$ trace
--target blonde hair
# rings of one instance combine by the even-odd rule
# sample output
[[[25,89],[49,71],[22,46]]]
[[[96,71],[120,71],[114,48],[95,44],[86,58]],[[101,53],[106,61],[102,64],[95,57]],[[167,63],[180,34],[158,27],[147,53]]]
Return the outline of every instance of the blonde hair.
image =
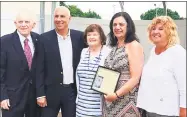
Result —
[[[159,17],[155,17],[152,21],[152,22],[148,27],[148,33],[149,41],[153,42],[151,40],[151,31],[153,27],[160,23],[163,24],[164,30],[165,31],[167,36],[168,42],[167,48],[172,46],[178,43],[180,43],[179,37],[177,31],[177,26],[172,18],[168,16],[157,16]]]

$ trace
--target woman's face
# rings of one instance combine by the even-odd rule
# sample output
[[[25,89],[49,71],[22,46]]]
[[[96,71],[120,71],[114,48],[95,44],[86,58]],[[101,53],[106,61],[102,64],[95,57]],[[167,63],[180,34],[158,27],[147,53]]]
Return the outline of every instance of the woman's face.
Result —
[[[159,44],[163,44],[168,42],[166,33],[164,28],[162,24],[160,23],[157,24],[151,28],[150,34],[150,38],[152,42],[156,45]]]
[[[87,40],[88,46],[97,46],[101,45],[101,42],[100,35],[96,30],[93,32],[88,32],[87,35]]]
[[[125,39],[126,32],[127,28],[127,24],[125,19],[121,16],[116,18],[115,18],[113,22],[113,32],[115,36],[119,39]]]

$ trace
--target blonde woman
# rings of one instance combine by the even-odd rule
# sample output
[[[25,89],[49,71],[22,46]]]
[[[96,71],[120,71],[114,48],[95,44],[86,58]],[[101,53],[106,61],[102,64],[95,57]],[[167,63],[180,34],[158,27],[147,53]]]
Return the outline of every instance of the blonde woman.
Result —
[[[182,46],[178,44],[179,38],[177,32],[177,27],[173,20],[168,16],[160,16],[153,19],[152,23],[150,24],[148,28],[149,40],[155,45],[150,52],[150,56],[148,60],[143,69],[140,85],[139,89],[137,102],[137,106],[147,111],[147,117],[174,117],[178,116],[182,117],[186,117],[186,50]]]

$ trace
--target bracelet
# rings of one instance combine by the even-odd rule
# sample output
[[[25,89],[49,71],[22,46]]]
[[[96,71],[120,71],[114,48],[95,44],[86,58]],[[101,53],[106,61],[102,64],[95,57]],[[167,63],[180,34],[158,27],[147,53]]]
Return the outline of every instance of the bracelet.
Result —
[[[120,98],[116,92],[115,93],[118,99],[119,98]]]

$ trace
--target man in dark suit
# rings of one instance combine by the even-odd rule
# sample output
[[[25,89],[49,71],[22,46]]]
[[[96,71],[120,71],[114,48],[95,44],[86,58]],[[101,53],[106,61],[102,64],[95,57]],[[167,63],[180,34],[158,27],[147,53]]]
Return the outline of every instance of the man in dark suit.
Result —
[[[37,82],[36,80],[37,92],[37,103],[42,107],[42,117],[56,117],[60,109],[62,113],[62,117],[75,117],[76,110],[76,106],[75,102],[76,98],[76,91],[75,72],[80,59],[80,55],[83,48],[85,46],[83,36],[83,32],[67,28],[71,18],[70,12],[66,7],[60,6],[55,9],[54,14],[54,19],[55,29],[40,35],[39,44],[36,73]]]
[[[36,102],[35,78],[36,58],[36,50],[37,50],[36,46],[39,35],[30,31],[34,28],[35,24],[34,20],[33,15],[26,10],[23,11],[17,14],[15,22],[14,22],[17,29],[15,32],[6,35],[1,37],[0,42],[1,40],[0,68],[0,89],[1,87],[0,97],[2,112],[2,117],[25,117],[39,117],[38,113],[38,106]]]

